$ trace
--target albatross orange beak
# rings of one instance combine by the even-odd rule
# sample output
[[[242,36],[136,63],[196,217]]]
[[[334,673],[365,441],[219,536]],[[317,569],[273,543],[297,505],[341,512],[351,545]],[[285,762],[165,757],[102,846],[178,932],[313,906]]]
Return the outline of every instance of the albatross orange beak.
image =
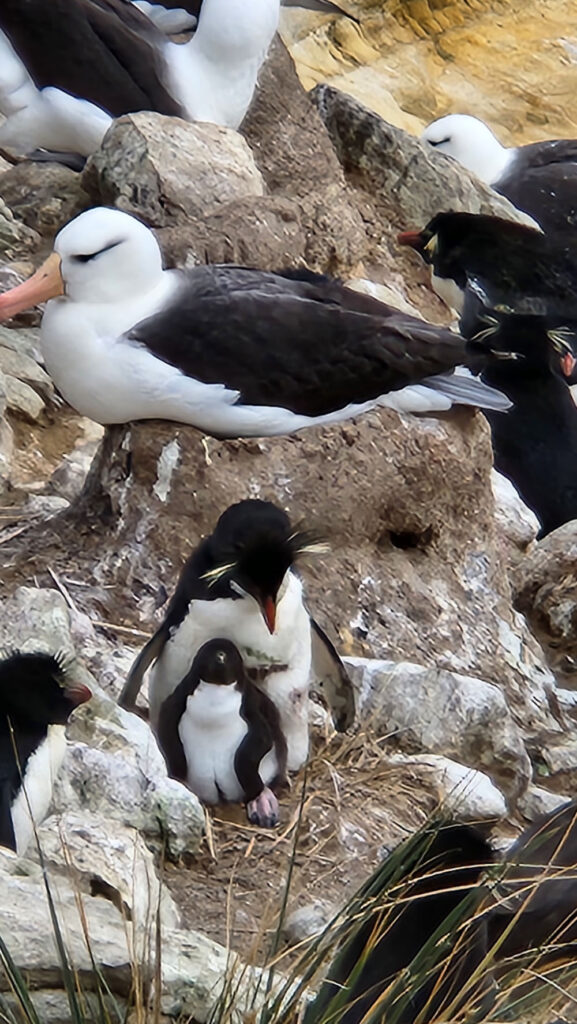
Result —
[[[273,634],[275,630],[276,618],[276,607],[275,603],[271,597],[266,597],[262,605],[262,612],[265,622],[270,633]]]
[[[4,321],[21,312],[49,299],[64,294],[64,284],[60,270],[61,259],[56,253],[52,253],[40,267],[27,281],[0,295],[0,322]]]

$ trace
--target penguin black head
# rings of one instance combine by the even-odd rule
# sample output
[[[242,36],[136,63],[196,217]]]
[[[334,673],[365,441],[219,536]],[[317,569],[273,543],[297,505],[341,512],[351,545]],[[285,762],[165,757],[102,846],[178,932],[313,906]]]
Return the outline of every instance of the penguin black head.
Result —
[[[86,686],[68,680],[62,657],[43,653],[13,653],[0,662],[0,712],[11,719],[14,724],[31,723],[44,726],[52,724],[65,724],[74,709],[91,698],[92,694]]]
[[[414,248],[433,269],[436,276],[451,279],[461,288],[465,288],[469,274],[483,271],[485,267],[498,265],[507,277],[523,272],[527,261],[527,249],[535,245],[540,248],[544,236],[534,228],[495,216],[457,212],[442,212],[433,217],[421,231],[405,231],[396,236],[399,243]]]
[[[294,530],[286,513],[271,502],[259,500],[246,500],[229,507],[220,517],[215,530],[209,540],[209,555],[214,567],[204,573],[203,578],[216,596],[244,598],[250,596],[257,601],[270,633],[275,631],[276,605],[287,573],[301,554],[319,552],[326,549],[313,535]]]
[[[469,350],[483,353],[493,361],[500,361],[502,373],[522,374],[549,371],[566,380],[568,384],[574,383],[577,364],[577,321],[551,315],[515,312],[503,304],[492,305],[489,298],[474,280],[467,286],[463,311],[459,322],[460,332],[470,341]]]
[[[199,650],[194,660],[188,675],[193,682],[198,680],[215,685],[231,685],[235,683],[242,685],[244,681],[244,667],[242,658],[236,646],[231,641],[219,638],[207,642]]]

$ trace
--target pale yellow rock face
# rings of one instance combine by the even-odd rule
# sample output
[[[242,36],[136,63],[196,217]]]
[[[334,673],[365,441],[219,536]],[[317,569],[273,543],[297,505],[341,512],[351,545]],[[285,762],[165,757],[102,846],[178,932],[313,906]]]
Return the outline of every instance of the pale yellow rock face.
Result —
[[[345,7],[362,20],[360,27],[348,20],[292,10],[283,14],[281,31],[297,65],[299,76],[307,89],[323,81],[347,92],[394,124],[418,135],[426,123],[448,113],[468,113],[481,118],[489,124],[503,144],[510,145],[561,137],[577,138],[577,3],[572,0],[342,0]]]

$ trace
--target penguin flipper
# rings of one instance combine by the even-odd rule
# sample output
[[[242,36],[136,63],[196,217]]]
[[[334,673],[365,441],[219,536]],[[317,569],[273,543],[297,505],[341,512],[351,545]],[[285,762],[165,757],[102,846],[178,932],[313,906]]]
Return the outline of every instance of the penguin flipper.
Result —
[[[330,710],[336,730],[344,733],[354,722],[355,712],[354,689],[350,678],[343,663],[331,641],[315,620],[310,616],[312,648],[312,668],[314,680],[313,687],[323,698]]]
[[[142,649],[133,663],[128,674],[127,678],[118,700],[119,706],[129,711],[137,710],[136,702],[142,685],[144,674],[153,662],[158,659],[169,637],[169,628],[165,621]]]
[[[169,777],[184,783],[187,783],[188,767],[185,752],[180,736],[178,726],[186,707],[187,698],[186,679],[164,701],[161,706],[155,731],[158,744],[165,760]]]
[[[235,771],[247,804],[256,799],[265,787],[260,774],[260,763],[265,756],[274,746],[278,764],[278,779],[283,782],[286,775],[287,743],[281,729],[279,712],[269,696],[245,678],[241,714],[249,727],[236,752],[234,762]]]
[[[0,847],[4,847],[16,852],[16,841],[11,812],[11,808],[14,797],[14,787],[9,779],[0,779]]]

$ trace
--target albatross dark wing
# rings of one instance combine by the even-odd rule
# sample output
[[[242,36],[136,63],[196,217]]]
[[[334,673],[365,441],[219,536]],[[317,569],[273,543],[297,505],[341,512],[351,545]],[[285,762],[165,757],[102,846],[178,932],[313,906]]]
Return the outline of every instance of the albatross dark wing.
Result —
[[[466,343],[458,335],[370,300],[373,313],[357,312],[364,297],[326,278],[300,280],[235,266],[207,266],[183,273],[183,285],[171,304],[160,313],[140,323],[126,335],[130,341],[144,345],[159,358],[178,367],[185,374],[207,383],[221,383],[240,392],[242,404],[282,406],[297,414],[317,417],[354,404],[375,400],[383,394],[449,371],[466,360]]]
[[[0,7],[0,27],[6,34],[38,87],[52,86],[94,103],[113,116],[143,110],[154,110],[164,114],[177,116],[182,112],[162,83],[162,63],[161,48],[166,45],[165,38],[139,10],[123,0],[2,0]]]

